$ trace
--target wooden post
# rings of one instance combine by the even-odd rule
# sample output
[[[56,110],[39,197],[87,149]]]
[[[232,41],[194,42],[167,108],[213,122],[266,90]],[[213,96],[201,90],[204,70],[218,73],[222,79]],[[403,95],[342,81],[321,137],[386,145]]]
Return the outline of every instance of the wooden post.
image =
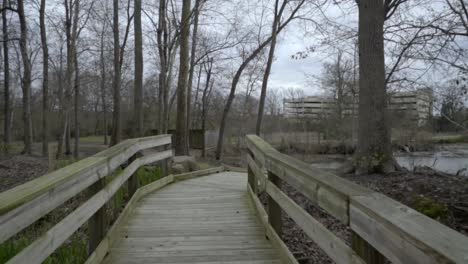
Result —
[[[248,170],[248,183],[250,186],[252,190],[256,195],[257,192],[257,187],[256,178],[255,174],[250,167],[251,166],[247,166]],[[247,150],[247,155],[249,155],[254,161],[255,159],[255,157],[253,153],[248,149]]]
[[[255,194],[257,193],[256,182],[255,175],[249,165],[248,168],[248,183],[252,190]]]
[[[273,228],[281,239],[282,236],[282,211],[280,206],[270,197],[268,197],[268,219],[269,223]],[[272,173],[268,171],[268,177],[269,181],[279,188],[281,188],[281,179]]]
[[[131,198],[138,188],[139,186],[138,171],[137,169],[130,177],[127,184],[128,186],[128,190],[129,198]],[[131,157],[128,161],[128,165],[129,165],[134,161],[140,156],[142,156],[138,153],[137,153]]]
[[[48,146],[48,172],[50,172],[54,171],[55,167],[56,148],[54,148],[52,143],[49,143]]]
[[[352,232],[352,249],[367,263],[377,264],[381,264],[385,263],[385,257],[366,241],[363,238],[353,231]]]
[[[171,159],[169,158],[167,159],[165,159],[160,162],[161,170],[161,178],[164,177],[168,176],[171,172],[170,171],[170,163]],[[168,150],[172,148],[171,144],[167,144],[169,145],[165,145],[159,148],[162,151]]]
[[[88,251],[88,255],[92,254],[104,237],[106,226],[106,209],[104,204],[88,221],[89,238]],[[101,190],[105,187],[105,179],[99,179],[98,181],[89,187],[89,196],[92,196]]]

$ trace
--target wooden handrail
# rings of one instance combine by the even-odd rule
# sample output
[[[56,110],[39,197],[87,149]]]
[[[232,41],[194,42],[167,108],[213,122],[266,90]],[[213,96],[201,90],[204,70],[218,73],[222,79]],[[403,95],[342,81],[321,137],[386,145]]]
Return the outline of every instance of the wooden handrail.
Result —
[[[303,162],[278,152],[257,136],[249,135],[247,139],[249,172],[250,183],[254,182],[256,186],[249,186],[254,190],[263,185],[272,202],[267,203],[279,206],[326,252],[338,263],[380,263],[382,255],[394,263],[468,263],[468,237],[451,229],[384,195],[353,183],[331,173],[315,169]],[[314,203],[351,228],[353,235],[353,244],[352,248],[356,254],[350,254],[349,248],[330,232],[325,231],[323,226],[317,222],[311,220],[311,216],[294,204],[278,187],[279,183],[270,181],[271,176],[277,177],[298,190]],[[278,221],[275,215],[268,215],[270,223]]]
[[[151,137],[130,139],[85,159],[21,185],[0,194],[0,243],[8,239],[77,194],[102,182],[99,189],[82,205],[10,261],[18,264],[26,260],[29,263],[42,261],[86,221],[94,216],[100,209],[127,180],[131,179],[136,170],[141,166],[151,163],[172,158],[172,150],[155,152],[140,158],[136,158],[136,153],[146,149],[168,145],[172,142],[169,134]],[[128,162],[130,159],[131,163],[109,183],[105,185],[103,179],[118,167]]]

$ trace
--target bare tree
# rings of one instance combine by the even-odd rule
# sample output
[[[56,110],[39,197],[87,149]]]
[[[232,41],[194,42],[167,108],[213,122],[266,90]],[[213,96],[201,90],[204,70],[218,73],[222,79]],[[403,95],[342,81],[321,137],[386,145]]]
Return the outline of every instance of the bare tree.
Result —
[[[194,20],[193,24],[192,43],[191,49],[190,66],[188,83],[187,108],[187,132],[190,133],[191,123],[191,111],[192,91],[193,79],[196,63],[196,55],[198,38],[199,16],[200,16],[201,2],[203,0],[195,0],[195,5],[193,11]],[[186,136],[189,138],[189,135]]]
[[[20,24],[20,48],[21,56],[23,64],[22,88],[23,94],[23,112],[24,134],[24,149],[21,153],[28,154],[32,154],[32,147],[33,135],[32,131],[31,108],[31,85],[32,81],[31,68],[31,61],[29,56],[28,47],[28,28],[25,13],[24,4],[23,0],[18,0],[17,4],[17,8]]]
[[[119,0],[113,0],[113,22],[114,50],[114,72],[112,88],[113,86],[113,101],[114,107],[113,106],[112,132],[110,145],[115,145],[120,142],[121,138],[121,97],[120,93],[121,87],[121,65],[120,60],[121,60],[119,25]]]
[[[204,67],[206,74],[206,79],[205,86],[203,91],[202,100],[201,126],[202,131],[205,132],[206,130],[206,125],[207,113],[209,106],[209,98],[214,84],[214,80],[211,80],[212,71],[213,65],[213,58],[208,58],[207,63],[204,63]],[[204,144],[202,151],[202,157],[206,157],[206,147]]]
[[[231,106],[234,100],[236,91],[237,85],[244,70],[252,60],[254,60],[261,52],[270,42],[272,40],[272,36],[270,36],[263,41],[249,54],[244,58],[241,64],[237,70],[232,80],[230,92],[223,111],[222,116],[220,123],[218,141],[216,149],[216,159],[221,159],[223,149],[224,139],[224,134],[227,120]],[[291,13],[283,22],[278,25],[278,29],[276,34],[278,34],[295,18],[296,14],[304,4],[306,0],[300,0],[293,9]],[[281,19],[283,13],[280,9],[279,16]]]
[[[72,86],[76,55],[76,45],[78,34],[78,27],[80,7],[80,0],[64,0],[65,13],[66,57],[66,63],[64,92],[65,94],[62,100],[61,105],[60,117],[61,121],[61,126],[62,133],[59,138],[57,150],[57,158],[62,155],[63,144],[65,143],[65,155],[71,155],[70,136],[70,129],[71,123],[70,112],[70,108],[72,96]]]
[[[49,68],[49,52],[47,42],[47,32],[45,22],[45,14],[46,0],[41,0],[40,5],[40,22],[41,40],[41,44],[43,52],[43,70],[42,105],[42,155],[47,157],[48,151],[48,142],[49,130],[48,126],[49,104]]]
[[[105,30],[106,26],[106,22],[104,21],[102,28],[100,39],[100,70],[101,74],[100,79],[100,91],[102,106],[103,123],[104,143],[106,146],[108,143],[108,132],[107,113],[106,90],[106,66],[104,52],[105,45],[104,40]]]
[[[282,13],[279,9],[284,10],[288,2],[287,0],[284,0],[280,9],[279,4],[279,0],[275,0],[274,17],[272,25],[272,29],[270,47],[268,58],[263,78],[262,86],[258,111],[256,127],[256,135],[260,135],[262,124],[263,115],[265,102],[268,83],[269,78],[274,57],[275,47],[276,49],[277,36],[277,32],[281,17],[280,11]]]
[[[189,48],[190,20],[190,0],[184,0],[182,8],[181,26],[180,37],[180,52],[179,75],[177,90],[177,115],[175,141],[175,155],[189,155],[188,144],[187,119],[187,97],[189,66]]]
[[[10,141],[11,143],[11,130],[10,123],[11,125],[10,92],[10,76],[9,41],[8,22],[7,15],[8,9],[5,7],[9,6],[9,0],[3,0],[2,19],[3,48],[4,70],[4,131],[4,136],[3,141],[5,145],[4,148],[5,151],[8,152]]]
[[[391,147],[389,128],[386,119],[387,101],[384,50],[383,29],[386,16],[383,1],[366,0],[361,0],[359,3],[359,67],[360,71],[359,110],[358,144],[356,154],[356,169],[357,173],[369,173],[377,171],[381,171],[386,172],[394,170],[394,162]]]
[[[134,137],[139,137],[143,136],[144,132],[143,127],[143,51],[142,36],[141,13],[141,0],[134,0],[134,14],[135,48],[135,72],[134,95],[134,120],[136,123]]]

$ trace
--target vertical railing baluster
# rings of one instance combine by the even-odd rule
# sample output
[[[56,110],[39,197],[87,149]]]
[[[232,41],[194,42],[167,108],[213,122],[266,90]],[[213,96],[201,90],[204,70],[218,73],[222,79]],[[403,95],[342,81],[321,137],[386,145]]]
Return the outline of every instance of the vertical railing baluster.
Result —
[[[138,170],[139,169],[137,169],[128,180],[128,184],[127,182],[128,188],[128,192],[130,199],[139,187]],[[142,155],[140,154],[142,153],[138,152],[136,154],[131,157],[128,161],[128,165],[129,165],[139,157]]]
[[[104,204],[88,221],[89,242],[88,245],[88,254],[91,254],[97,247],[104,237],[106,226],[106,207]],[[91,197],[105,187],[105,179],[100,179],[88,188],[89,192],[89,197]]]
[[[363,238],[353,231],[352,232],[352,248],[366,263],[373,264],[381,264],[385,263],[385,257],[379,252],[370,244],[366,241]]]
[[[251,188],[254,193],[257,193],[257,189],[256,178],[255,174],[248,164],[247,169],[248,167],[248,184],[249,184]],[[251,156],[253,160],[255,160],[255,156],[253,154],[250,150],[246,151],[249,152],[246,154]]]
[[[270,197],[268,197],[268,220],[270,225],[271,225],[278,235],[280,238],[282,235],[282,211],[280,206]],[[268,171],[268,180],[273,184],[279,188],[281,189],[281,179],[272,173],[273,172]]]

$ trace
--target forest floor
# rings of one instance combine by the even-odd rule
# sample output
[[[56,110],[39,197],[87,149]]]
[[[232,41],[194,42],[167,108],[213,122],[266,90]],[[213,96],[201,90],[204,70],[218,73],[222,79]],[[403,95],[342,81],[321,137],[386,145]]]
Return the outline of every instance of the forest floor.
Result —
[[[49,171],[49,163],[48,158],[42,157],[40,156],[41,148],[41,143],[33,143],[33,155],[19,155],[24,145],[20,142],[13,142],[10,147],[8,156],[3,154],[0,157],[0,192],[4,191],[43,175]],[[103,144],[103,137],[97,136],[90,137],[84,137],[80,138],[80,158],[88,157],[108,147]],[[54,161],[53,169],[57,169],[65,166],[75,161],[72,157],[65,157],[58,161]],[[51,143],[54,150],[56,143]]]

